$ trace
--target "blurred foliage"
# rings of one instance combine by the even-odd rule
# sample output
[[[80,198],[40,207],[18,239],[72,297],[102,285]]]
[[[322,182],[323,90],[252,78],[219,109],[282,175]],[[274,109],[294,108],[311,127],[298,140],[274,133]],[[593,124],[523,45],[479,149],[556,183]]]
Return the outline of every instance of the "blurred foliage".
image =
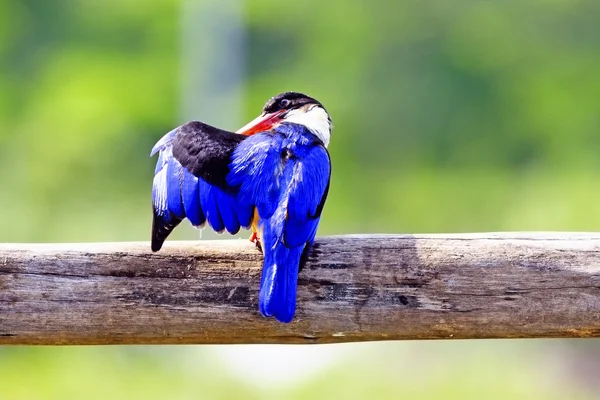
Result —
[[[411,1],[289,2],[282,8],[279,2],[263,0],[246,3],[247,47],[246,118],[254,116],[268,97],[287,89],[306,91],[321,100],[331,113],[335,125],[331,150],[334,165],[333,182],[320,233],[515,230],[594,230],[600,220],[600,208],[595,206],[595,181],[600,168],[600,102],[600,50],[599,2],[547,0],[493,2],[489,1],[428,2],[427,6]],[[0,6],[0,87],[0,136],[1,218],[10,229],[0,231],[0,241],[65,241],[146,239],[148,227],[148,194],[153,162],[147,151],[164,132],[185,121],[177,121],[179,76],[178,1],[156,0],[150,6],[140,1],[61,1],[62,7],[40,0],[4,0]]]
[[[413,232],[523,230],[596,230],[599,225],[600,169],[600,3],[594,0],[419,1],[295,1],[253,0],[244,3],[247,43],[245,119],[254,117],[269,97],[284,90],[304,91],[324,102],[335,124],[332,140],[333,181],[319,233]],[[53,241],[148,240],[150,222],[149,195],[154,161],[147,156],[154,142],[178,123],[180,72],[180,3],[176,0],[89,0],[1,0],[0,11],[0,218],[3,222],[0,241]],[[161,364],[167,358],[149,356],[129,357],[127,350],[73,349],[18,349],[0,353],[1,390],[12,398],[81,396],[87,390],[100,399],[128,392],[152,394],[157,398],[193,398],[204,389],[207,398],[225,398],[231,382],[211,369],[201,380]],[[429,375],[427,367],[414,380],[393,374],[390,363],[414,362],[418,355],[399,362],[379,352],[380,367],[371,354],[369,367],[335,369],[297,391],[298,397],[341,396],[352,398],[403,396],[425,398],[514,398],[563,398],[566,393],[530,383],[540,364],[514,365],[525,343],[507,347],[510,356],[486,347],[485,356],[469,365],[462,357],[481,345],[457,346],[462,351],[448,356],[465,367]],[[196,238],[192,230],[179,229],[175,238]],[[352,386],[366,374],[370,377],[363,388]],[[248,399],[265,395],[248,389]],[[22,386],[33,380],[38,386]]]
[[[441,399],[532,400],[593,399],[591,395],[581,388],[570,386],[566,374],[559,369],[549,371],[535,367],[544,363],[560,363],[560,358],[545,353],[531,341],[528,349],[524,349],[514,341],[495,341],[493,347],[484,342],[444,342],[373,343],[334,345],[340,352],[349,352],[336,365],[311,375],[308,382],[284,383],[273,380],[240,376],[233,382],[226,364],[215,360],[215,354],[210,347],[168,346],[157,348],[80,347],[12,349],[3,353],[0,374],[3,383],[0,394],[4,398],[14,400],[37,398],[62,400],[66,398],[79,399],[128,399],[132,398],[155,399],[302,399]],[[274,366],[270,357],[262,357],[258,351],[253,361],[256,369],[268,370]],[[321,346],[313,346],[306,350],[316,356]],[[516,362],[513,355],[518,348],[522,357]]]

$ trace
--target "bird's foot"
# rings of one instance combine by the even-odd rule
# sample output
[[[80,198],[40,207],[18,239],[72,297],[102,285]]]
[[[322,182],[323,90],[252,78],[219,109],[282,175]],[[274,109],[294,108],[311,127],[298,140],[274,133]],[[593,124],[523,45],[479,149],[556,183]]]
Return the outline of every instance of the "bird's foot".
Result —
[[[257,232],[252,232],[252,234],[249,239],[249,240],[255,244],[258,250],[262,253],[262,247],[260,239]]]

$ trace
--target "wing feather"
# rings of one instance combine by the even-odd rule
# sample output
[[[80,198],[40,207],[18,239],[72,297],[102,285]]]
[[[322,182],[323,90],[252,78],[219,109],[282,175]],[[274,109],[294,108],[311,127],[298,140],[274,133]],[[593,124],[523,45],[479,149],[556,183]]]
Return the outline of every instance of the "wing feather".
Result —
[[[296,164],[293,179],[290,184],[290,188],[287,209],[287,215],[284,227],[284,243],[289,247],[296,247],[308,242],[313,244],[324,203],[328,194],[331,170],[329,154],[323,146],[319,145],[309,148],[301,160]]]
[[[200,187],[199,178],[198,178],[185,169],[183,169],[183,177],[181,189],[181,198],[183,203],[185,214],[192,225],[198,227],[202,225],[206,220],[203,210],[200,204],[200,193],[199,189]]]
[[[159,140],[153,148],[151,154],[159,153],[152,190],[153,206],[152,248],[155,252],[160,249],[164,241],[181,220],[187,217],[193,226],[201,226],[206,220],[217,233],[226,229],[231,233],[237,233],[241,225],[245,227],[250,225],[252,211],[249,205],[239,206],[237,200],[237,189],[227,184],[226,179],[232,154],[236,146],[244,140],[245,136],[222,130],[197,121],[192,121],[172,130]]]
[[[227,183],[231,186],[239,188],[238,200],[240,204],[246,208],[256,206],[261,219],[266,219],[271,217],[275,211],[281,187],[281,177],[283,173],[283,167],[280,154],[281,143],[283,139],[281,135],[274,134],[270,132],[263,132],[249,137],[236,148],[232,156],[232,161],[230,165],[230,173],[227,178]]]
[[[198,121],[192,121],[180,127],[172,141],[172,150],[173,156],[180,164],[197,177],[202,179],[207,183],[219,187],[224,190],[231,191],[226,182],[226,177],[229,172],[229,165],[233,151],[244,140],[246,136],[222,130]]]

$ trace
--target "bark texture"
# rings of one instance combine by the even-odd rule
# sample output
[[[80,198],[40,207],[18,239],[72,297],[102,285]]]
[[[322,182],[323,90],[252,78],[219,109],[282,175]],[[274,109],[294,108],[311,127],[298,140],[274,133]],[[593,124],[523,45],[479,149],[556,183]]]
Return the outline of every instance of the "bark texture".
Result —
[[[168,242],[160,252],[152,254],[147,243],[43,244],[0,244],[0,344],[165,344],[188,343],[317,343],[409,339],[553,337],[600,337],[600,234],[544,233],[492,233],[453,235],[358,235],[320,238],[317,242],[306,266],[300,274],[296,317],[290,325],[261,317],[257,309],[257,297],[263,256],[246,240],[190,242]]]

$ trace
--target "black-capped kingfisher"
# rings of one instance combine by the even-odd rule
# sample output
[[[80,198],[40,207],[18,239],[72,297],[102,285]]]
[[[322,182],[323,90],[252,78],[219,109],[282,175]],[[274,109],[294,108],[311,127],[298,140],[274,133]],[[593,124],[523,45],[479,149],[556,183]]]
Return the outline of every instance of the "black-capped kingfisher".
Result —
[[[217,232],[227,231],[234,235],[241,228],[253,230],[251,238],[264,253],[264,261],[259,296],[259,310],[266,317],[274,316],[279,322],[290,322],[295,314],[298,273],[307,259],[314,240],[329,187],[331,167],[327,148],[332,127],[330,117],[320,102],[302,93],[286,92],[269,99],[258,117],[234,133],[196,121],[189,122],[169,132],[155,144],[151,154],[159,153],[152,190],[153,205],[152,250],[158,251],[171,231],[186,217],[194,227],[203,227],[206,222]]]

